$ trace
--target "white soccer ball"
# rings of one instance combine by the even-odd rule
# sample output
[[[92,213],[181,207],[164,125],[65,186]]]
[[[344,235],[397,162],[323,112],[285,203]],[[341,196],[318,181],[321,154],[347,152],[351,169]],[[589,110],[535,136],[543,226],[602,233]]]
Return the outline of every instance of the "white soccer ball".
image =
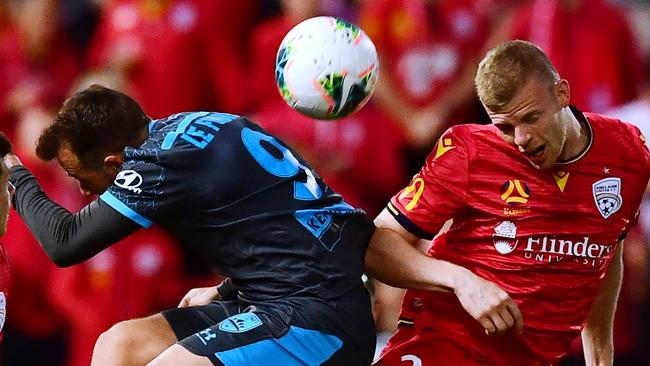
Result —
[[[377,81],[379,64],[375,47],[369,37],[358,27],[339,18],[322,16],[305,20],[290,30],[282,41],[277,54],[275,72],[277,86],[284,100],[294,109],[315,119],[337,119],[348,115],[358,110],[369,100]]]

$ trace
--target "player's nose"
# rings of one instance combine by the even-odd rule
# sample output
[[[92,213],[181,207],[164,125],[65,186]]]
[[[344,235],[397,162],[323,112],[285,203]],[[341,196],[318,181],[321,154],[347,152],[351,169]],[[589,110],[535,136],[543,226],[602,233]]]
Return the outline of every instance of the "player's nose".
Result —
[[[514,143],[519,147],[520,151],[523,149],[525,150],[528,144],[532,138],[532,135],[526,125],[522,125],[515,127],[514,132]]]

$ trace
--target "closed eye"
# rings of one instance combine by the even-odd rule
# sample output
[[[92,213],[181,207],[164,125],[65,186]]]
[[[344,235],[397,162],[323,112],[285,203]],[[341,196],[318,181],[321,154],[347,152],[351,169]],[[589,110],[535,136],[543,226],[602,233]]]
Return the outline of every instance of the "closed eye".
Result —
[[[514,130],[512,126],[511,125],[503,124],[497,124],[496,126],[500,131],[502,134],[506,135],[510,135],[512,134]]]
[[[537,121],[539,119],[540,113],[534,112],[536,113],[527,114],[523,117],[522,117],[521,121],[524,123],[533,123]]]

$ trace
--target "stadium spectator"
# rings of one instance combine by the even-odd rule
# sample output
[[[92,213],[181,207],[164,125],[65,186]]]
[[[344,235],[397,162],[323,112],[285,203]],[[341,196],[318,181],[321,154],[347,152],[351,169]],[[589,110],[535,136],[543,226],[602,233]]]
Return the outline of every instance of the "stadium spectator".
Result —
[[[243,81],[242,58],[237,46],[238,34],[228,28],[241,29],[237,24],[250,16],[253,3],[249,0],[236,1],[194,0],[119,0],[107,5],[89,52],[89,62],[94,72],[98,70],[109,71],[118,74],[115,78],[124,80],[124,85],[120,88],[135,96],[151,116],[157,118],[181,111],[219,108],[242,112],[246,107],[245,94],[233,92],[232,87]]]
[[[368,105],[352,116],[336,122],[317,121],[304,116],[288,107],[278,92],[274,78],[275,58],[282,39],[291,28],[301,21],[319,14],[325,3],[320,0],[282,0],[281,5],[281,14],[261,23],[253,33],[252,44],[251,90],[256,97],[255,118],[265,129],[286,141],[300,153],[332,188],[344,196],[349,203],[372,214],[377,214],[390,194],[405,181],[405,169],[402,159],[404,147],[404,139],[398,129],[372,105]],[[384,167],[382,171],[375,169],[377,165]],[[381,145],[372,141],[382,141]]]
[[[411,288],[404,298],[399,327],[376,365],[386,365],[406,361],[447,365],[478,364],[503,365],[553,365],[568,352],[572,340],[581,333],[587,364],[613,364],[612,322],[621,281],[623,239],[636,221],[639,205],[650,176],[649,153],[638,128],[602,115],[581,112],[570,104],[570,87],[539,48],[525,41],[511,41],[495,47],[481,60],[476,77],[477,92],[494,125],[460,125],[446,131],[420,171],[375,220],[377,227],[365,257],[368,272],[387,284]],[[426,257],[413,247],[419,238],[431,238],[450,217],[454,220],[449,230],[435,239]]]
[[[377,0],[362,3],[360,24],[377,46],[382,68],[378,85],[373,98],[382,108],[404,131],[414,149],[422,152],[423,158],[439,135],[451,124],[466,120],[475,120],[474,96],[472,81],[480,55],[489,32],[489,26],[486,12],[480,9],[474,1],[416,0]]]
[[[52,125],[41,134],[36,153],[47,161],[55,158],[85,194],[103,194],[75,214],[53,203],[41,190],[36,180],[13,154],[5,158],[11,165],[11,181],[16,188],[12,203],[50,258],[61,267],[82,262],[142,227],[149,227],[154,220],[190,247],[194,248],[229,277],[234,288],[227,301],[169,310],[150,317],[119,323],[98,339],[92,364],[145,364],[160,354],[153,364],[253,364],[286,365],[289,359],[311,364],[329,363],[335,365],[370,364],[374,347],[374,333],[369,296],[362,283],[363,253],[374,228],[363,211],[353,208],[329,188],[291,149],[245,118],[228,114],[204,112],[180,113],[161,120],[151,120],[134,100],[122,93],[96,85],[73,95],[63,106]],[[216,287],[201,292],[218,295]]]
[[[68,328],[64,318],[55,305],[55,301],[50,295],[51,281],[59,270],[40,249],[36,240],[16,213],[12,210],[6,234],[3,239],[11,265],[10,290],[12,300],[8,305],[8,311],[11,315],[6,321],[5,345],[0,364],[9,366],[38,364],[63,365],[70,352],[66,335]],[[43,189],[57,202],[65,207],[76,210],[82,207],[82,202],[72,183],[54,165],[41,162],[37,159],[33,147],[40,133],[48,121],[44,115],[42,118],[23,119],[18,122],[15,135],[14,151],[21,156],[22,161],[42,183]]]
[[[59,10],[55,0],[34,0],[23,2],[13,2],[3,1],[0,8],[7,10],[0,21],[0,128],[16,141],[14,148],[20,153],[34,150],[32,146],[24,150],[25,145],[35,142],[27,137],[51,120],[51,109],[58,107],[67,94],[67,90],[77,74],[79,63],[65,33],[58,22]],[[12,299],[7,309],[11,316],[6,319],[4,349],[0,362],[4,365],[44,364],[61,365],[66,351],[64,334],[65,328],[59,315],[54,311],[46,294],[49,279],[54,267],[44,254],[32,252],[39,247],[29,233],[25,230],[21,220],[14,218],[9,223],[6,234],[3,239],[12,270],[9,286]],[[67,185],[57,187],[57,183],[43,166],[35,166],[28,155],[24,155],[25,162],[34,168],[34,173],[45,181],[45,187],[57,200],[61,198],[58,193]]]
[[[69,352],[65,366],[86,366],[90,364],[94,344],[99,335],[115,323],[160,311],[167,308],[175,306],[185,290],[182,269],[182,260],[175,243],[163,232],[157,228],[145,231],[139,231],[124,239],[85,262],[65,269],[54,272],[49,283],[49,297],[56,310],[62,315],[68,328]]]
[[[258,24],[252,33],[250,48],[251,59],[250,72],[248,80],[253,113],[265,105],[272,104],[282,100],[277,88],[274,75],[274,71],[277,52],[283,38],[290,29],[301,21],[319,15],[321,0],[281,0],[280,14],[272,17]]]
[[[604,0],[535,0],[514,12],[511,20],[505,20],[501,23],[511,30],[504,32],[509,39],[524,39],[536,44],[545,51],[560,73],[571,82],[573,103],[580,108],[600,113],[630,101],[638,96],[645,78],[640,51],[624,13],[619,7]]]
[[[65,34],[57,24],[57,3],[53,0],[32,0],[34,1],[21,2],[13,7],[13,11],[6,16],[4,23],[0,19],[0,87],[0,128],[12,138],[18,120],[48,113],[51,108],[58,106],[65,97],[71,84],[78,72],[79,64]]]

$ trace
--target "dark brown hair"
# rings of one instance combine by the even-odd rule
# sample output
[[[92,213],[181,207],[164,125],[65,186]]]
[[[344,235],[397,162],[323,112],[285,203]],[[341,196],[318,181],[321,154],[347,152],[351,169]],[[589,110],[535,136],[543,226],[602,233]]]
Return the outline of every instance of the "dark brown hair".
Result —
[[[486,108],[493,111],[499,111],[509,103],[521,89],[534,77],[543,82],[548,84],[550,90],[560,78],[557,71],[548,58],[540,48],[530,42],[518,40],[514,40],[500,44],[488,52],[479,65],[475,79],[475,85],[479,98]]]
[[[3,132],[0,132],[0,157],[4,157],[6,155],[10,153],[12,153],[12,145],[8,138],[7,137]]]
[[[37,144],[36,151],[39,158],[48,161],[56,158],[62,146],[69,146],[71,150],[79,159],[82,165],[89,168],[95,168],[103,163],[103,157],[111,153],[120,153],[125,146],[136,146],[143,131],[146,127],[150,120],[136,101],[127,95],[100,85],[94,84],[67,99],[55,118],[54,123],[42,132]]]

